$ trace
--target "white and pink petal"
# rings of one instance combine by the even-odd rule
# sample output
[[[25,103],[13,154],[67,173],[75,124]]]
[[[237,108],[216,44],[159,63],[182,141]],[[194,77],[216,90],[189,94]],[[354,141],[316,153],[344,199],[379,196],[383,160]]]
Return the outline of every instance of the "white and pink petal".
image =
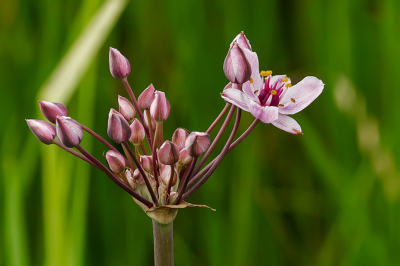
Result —
[[[273,106],[262,106],[257,103],[253,101],[248,101],[248,105],[250,113],[256,118],[265,123],[270,123],[275,120],[278,119],[278,108]]]
[[[300,125],[292,118],[286,115],[280,114],[278,115],[278,119],[272,122],[273,125],[278,128],[292,134],[298,135],[302,135],[304,133],[302,133]]]
[[[312,102],[322,93],[324,87],[324,83],[319,79],[315,77],[309,76],[293,86],[288,88],[284,96],[280,101],[279,112],[283,114],[294,114],[302,110],[308,106]]]
[[[248,103],[249,102],[251,102],[251,100],[241,91],[237,89],[236,89],[231,88],[224,90],[222,94],[221,95],[224,100],[240,108],[245,111],[249,112]]]

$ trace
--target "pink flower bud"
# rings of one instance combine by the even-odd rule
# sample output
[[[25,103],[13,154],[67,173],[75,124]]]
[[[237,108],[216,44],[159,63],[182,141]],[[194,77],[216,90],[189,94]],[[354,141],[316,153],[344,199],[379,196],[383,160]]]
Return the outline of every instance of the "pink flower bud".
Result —
[[[151,105],[150,107],[150,111],[151,117],[155,119],[156,122],[162,122],[166,121],[170,113],[170,105],[166,97],[164,92],[158,91],[156,91],[154,100]]]
[[[223,68],[226,76],[232,83],[242,84],[249,80],[251,76],[252,69],[241,47],[235,41],[232,46],[229,50],[224,62]]]
[[[123,79],[127,77],[130,73],[131,72],[131,68],[129,62],[117,49],[110,47],[109,54],[109,63],[110,71],[112,75],[115,79]]]
[[[133,178],[140,184],[144,184],[145,183],[144,179],[139,170],[140,169],[135,169]]]
[[[56,136],[56,131],[55,126],[45,121],[33,119],[26,119],[28,126],[36,137],[38,138],[38,140],[47,145],[52,144]]]
[[[181,128],[177,128],[179,129],[176,129],[172,137],[172,142],[176,144],[178,147],[179,151],[185,148],[185,142],[189,134],[186,129]]]
[[[152,83],[139,95],[138,100],[138,104],[140,109],[146,110],[150,109],[150,107],[155,97],[155,89]]]
[[[158,152],[158,157],[161,163],[165,164],[166,165],[172,165],[176,163],[179,159],[179,153],[178,146],[170,141],[165,141],[160,148]]]
[[[42,113],[50,122],[55,123],[56,123],[56,120],[57,116],[66,116],[68,115],[68,111],[66,107],[63,104],[59,103],[43,101],[39,101],[40,109]]]
[[[188,137],[186,140],[185,147],[188,152],[189,155],[193,157],[198,157],[205,153],[208,148],[209,148],[210,144],[210,138],[209,134],[200,132],[192,132]]]
[[[171,166],[167,165],[166,165],[161,168],[160,178],[161,180],[167,187],[169,182],[171,174]],[[174,173],[171,186],[174,186],[176,184],[177,180],[177,176],[175,171],[174,169]]]
[[[147,113],[148,112],[150,111],[148,110],[144,110],[144,126],[147,128],[149,128],[148,124]],[[152,131],[155,131],[156,127],[156,122],[150,115],[151,121]]]
[[[143,125],[136,119],[135,118],[133,122],[130,126],[131,130],[131,135],[129,139],[130,142],[135,145],[140,145],[140,143],[144,140],[145,136],[145,133]]]
[[[152,156],[141,156],[140,158],[141,164],[143,168],[146,172],[151,173],[153,172],[153,160]]]
[[[182,166],[188,165],[192,160],[192,158],[189,154],[187,150],[185,148],[180,151],[178,164]]]
[[[126,165],[126,161],[125,159],[120,153],[113,150],[109,150],[106,154],[105,157],[110,168],[112,172],[117,173],[122,173],[125,169]]]
[[[115,142],[119,144],[128,140],[131,134],[131,130],[129,125],[125,118],[119,113],[114,109],[111,109],[109,113],[108,124],[107,133],[110,138],[111,139]]]
[[[131,102],[127,99],[121,96],[118,96],[119,110],[119,111],[124,117],[127,121],[129,121],[133,119],[135,117],[136,113],[135,109]]]
[[[237,36],[232,43],[233,44],[235,40],[242,48],[243,48],[247,49],[251,51],[252,51],[252,49],[249,41],[245,35],[244,32],[242,32],[238,35]]]
[[[135,189],[136,187],[136,185],[133,174],[131,170],[127,169],[125,172],[125,176],[128,182],[132,189]]]
[[[66,146],[70,148],[78,146],[82,140],[83,136],[83,134],[81,126],[78,122],[74,120],[69,117],[63,116],[59,117],[57,117],[56,122],[56,129],[57,135],[61,142]]]

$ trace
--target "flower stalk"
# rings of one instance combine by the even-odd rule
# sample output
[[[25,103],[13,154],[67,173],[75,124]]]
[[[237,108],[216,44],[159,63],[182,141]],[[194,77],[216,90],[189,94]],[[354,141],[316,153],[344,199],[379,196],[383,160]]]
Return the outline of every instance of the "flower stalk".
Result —
[[[173,234],[173,221],[168,224],[162,224],[152,219],[153,228],[154,246],[154,266],[174,266],[174,255]]]

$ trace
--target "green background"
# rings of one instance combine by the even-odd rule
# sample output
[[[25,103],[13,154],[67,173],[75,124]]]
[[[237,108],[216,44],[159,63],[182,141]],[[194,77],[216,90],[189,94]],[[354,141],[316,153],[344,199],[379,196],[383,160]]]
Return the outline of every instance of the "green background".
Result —
[[[175,265],[400,265],[400,179],[398,165],[400,157],[400,90],[398,82],[400,67],[400,1],[394,0],[212,1],[164,1],[86,0],[80,1],[14,0],[0,2],[0,97],[1,101],[0,265],[75,265],[152,265],[152,222],[128,195],[110,181],[104,174],[55,147],[39,144],[26,125],[25,118],[40,118],[38,99],[61,102],[67,105],[70,115],[108,139],[106,130],[109,107],[117,108],[117,95],[128,96],[122,85],[109,74],[108,51],[110,46],[117,48],[130,60],[132,71],[129,79],[136,96],[150,84],[165,92],[171,104],[171,116],[164,126],[164,136],[169,139],[177,126],[204,132],[226,103],[219,96],[227,81],[221,68],[230,43],[240,31],[244,31],[259,57],[261,70],[273,70],[275,74],[287,74],[295,84],[307,75],[319,77],[326,85],[320,97],[306,109],[293,117],[302,125],[304,136],[294,136],[261,122],[243,143],[225,158],[210,180],[187,201],[210,206],[218,210],[193,208],[180,211],[175,221]],[[83,146],[100,159],[106,147],[84,134]],[[254,118],[245,112],[238,133],[243,132]],[[222,148],[226,135],[214,154]]]

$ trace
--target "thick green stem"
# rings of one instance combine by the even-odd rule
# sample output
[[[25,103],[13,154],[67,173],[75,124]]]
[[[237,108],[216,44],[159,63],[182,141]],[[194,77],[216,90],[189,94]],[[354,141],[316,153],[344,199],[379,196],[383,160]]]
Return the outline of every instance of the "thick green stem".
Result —
[[[166,224],[161,224],[154,220],[152,220],[153,224],[154,248],[154,254],[155,266],[174,266],[173,247],[173,222]]]

